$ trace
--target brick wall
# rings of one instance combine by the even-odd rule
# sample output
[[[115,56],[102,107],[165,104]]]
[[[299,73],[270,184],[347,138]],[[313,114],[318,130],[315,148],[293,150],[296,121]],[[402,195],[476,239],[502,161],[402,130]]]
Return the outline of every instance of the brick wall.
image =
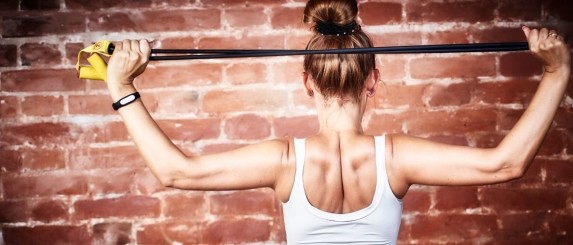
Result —
[[[6,244],[85,243],[102,244],[285,242],[280,204],[270,190],[214,192],[182,191],[163,188],[148,171],[129,138],[120,119],[110,106],[111,100],[103,82],[78,80],[73,68],[78,50],[98,39],[153,39],[157,48],[303,48],[310,34],[301,23],[304,0],[261,1],[201,0],[91,0],[3,0],[0,4],[0,131],[0,236]],[[218,152],[265,139],[310,135],[317,129],[312,102],[303,93],[298,77],[301,67],[301,57],[162,62],[153,62],[137,83],[145,103],[167,134],[187,153],[196,154]],[[368,133],[403,132],[453,144],[486,147],[494,146],[509,131],[531,99],[541,74],[541,66],[527,53],[474,53],[468,54],[410,55],[377,56],[384,81],[364,120]],[[573,242],[573,91],[570,87],[552,127],[531,167],[522,179],[503,184],[475,187],[413,187],[405,199],[405,207],[399,239],[401,243],[547,244]],[[520,25],[549,25],[573,36],[572,1],[515,0],[451,1],[368,0],[360,4],[360,15],[376,46],[424,44],[523,41]]]

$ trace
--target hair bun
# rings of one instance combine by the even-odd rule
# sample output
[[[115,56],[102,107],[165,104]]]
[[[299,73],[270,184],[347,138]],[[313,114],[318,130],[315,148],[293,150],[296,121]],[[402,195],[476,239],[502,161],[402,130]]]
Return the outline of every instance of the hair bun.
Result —
[[[304,23],[313,24],[313,30],[324,35],[343,35],[350,34],[360,27],[355,21],[358,10],[357,2],[354,0],[310,0],[307,4],[304,11]]]

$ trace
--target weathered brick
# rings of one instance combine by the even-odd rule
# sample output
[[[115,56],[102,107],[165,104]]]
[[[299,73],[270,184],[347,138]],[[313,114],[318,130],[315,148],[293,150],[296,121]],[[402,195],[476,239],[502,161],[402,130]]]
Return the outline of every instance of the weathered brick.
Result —
[[[96,10],[102,10],[110,8],[139,8],[148,7],[152,5],[153,0],[139,0],[135,1],[125,0],[104,0],[92,1],[70,0],[65,0],[66,6],[68,9],[89,11]]]
[[[263,139],[269,137],[271,132],[271,126],[268,120],[253,114],[247,114],[234,117],[226,120],[225,125],[225,131],[227,138],[232,139]]]
[[[573,162],[565,160],[544,160],[540,161],[545,171],[546,178],[546,182],[551,183],[555,183],[559,184],[560,183],[565,184],[573,182],[573,177],[570,173],[573,168]]]
[[[186,37],[178,36],[180,37],[172,38],[166,38],[161,41],[161,48],[170,49],[190,49],[195,48],[195,42],[196,38],[194,37]],[[148,69],[150,68],[149,66]]]
[[[264,12],[264,8],[258,7],[245,6],[245,7],[234,9],[236,8],[226,10],[223,15],[223,21],[232,28],[244,28],[246,27],[251,28],[255,28],[258,26],[264,25],[267,21],[267,17]]]
[[[53,116],[62,115],[64,112],[64,98],[61,96],[27,96],[22,99],[21,104],[21,108],[22,114],[29,116]]]
[[[47,174],[39,176],[12,176],[3,178],[2,181],[4,189],[5,197],[10,198],[40,197],[58,195],[78,195],[85,194],[88,188],[86,179],[82,175],[69,173],[61,173],[55,174]]]
[[[122,218],[145,217],[158,217],[160,213],[160,201],[156,198],[145,196],[121,196],[123,197],[105,199],[89,200],[79,200],[74,203],[74,219],[79,220],[94,218],[98,218],[117,217]]]
[[[116,114],[111,105],[113,102],[109,95],[72,95],[68,97],[68,108],[69,114],[74,115],[105,115]]]
[[[55,70],[34,70],[26,71],[28,70],[2,72],[1,77],[1,87],[3,91],[14,92],[30,92],[51,91],[55,92],[68,91],[78,91],[85,90],[85,83],[81,81],[77,78],[77,71],[74,69],[66,69],[64,70],[59,69]]]
[[[438,215],[417,215],[412,222],[411,227],[411,236],[419,239],[446,240],[451,243],[462,243],[466,242],[471,243],[492,235],[497,230],[496,217],[495,215],[461,214],[442,214]]]
[[[198,48],[201,49],[284,49],[284,35],[271,34],[265,35],[247,33],[240,36],[225,36],[207,37],[201,38],[198,42]],[[272,59],[270,58],[256,58],[259,60]]]
[[[470,22],[470,23],[490,21],[494,19],[494,12],[496,8],[496,1],[487,0],[485,1],[450,1],[446,2],[410,1],[406,4],[406,17],[408,21],[421,22]]]
[[[531,213],[505,214],[499,216],[501,227],[499,239],[498,241],[507,244],[511,243],[514,244],[518,244],[529,243],[545,236],[550,236],[551,232],[546,228],[545,224],[548,220],[548,216],[546,212],[533,212]]]
[[[17,49],[16,45],[0,45],[0,67],[12,67],[16,66],[17,58]]]
[[[13,125],[9,125],[1,127],[0,136],[0,143],[7,143],[11,145],[29,144],[38,145],[61,144],[67,144],[75,142],[74,133],[78,132],[77,128],[70,124],[64,123],[56,123],[50,122],[46,123],[37,123]]]
[[[401,22],[402,18],[402,3],[382,2],[368,2],[359,5],[359,14],[361,19],[366,26],[371,25],[379,25],[393,23],[397,23]]]
[[[6,16],[2,17],[2,37],[24,37],[33,36],[56,35],[79,33],[86,31],[84,14],[75,12],[60,12],[56,13],[40,12],[39,13],[14,16]]]
[[[183,86],[191,86],[210,85],[219,83],[222,79],[222,73],[223,69],[221,65],[217,64],[202,64],[198,63],[185,66],[160,66],[148,67],[144,73],[144,74],[137,78],[137,84],[142,88],[172,87]]]
[[[243,111],[248,112],[252,112],[256,111],[260,112],[265,111],[273,111],[285,107],[287,100],[287,96],[286,91],[265,89],[260,89],[258,90],[215,90],[207,92],[204,96],[202,110],[208,113],[223,113]]]
[[[203,233],[203,242],[208,243],[214,243],[218,244],[227,243],[250,242],[252,243],[265,241],[269,240],[271,227],[270,221],[262,220],[258,220],[250,218],[242,218],[238,219],[224,219],[209,223]]]
[[[66,202],[58,200],[42,200],[30,205],[31,211],[31,216],[33,220],[47,222],[60,221],[65,220],[69,217],[68,210],[68,206]]]
[[[200,110],[200,102],[201,102],[198,91],[186,89],[175,89],[177,90],[141,92],[141,98],[146,108],[153,114],[169,115],[188,114],[197,114]]]
[[[542,67],[540,62],[530,54],[525,52],[521,52],[515,53],[506,54],[500,57],[500,62],[499,67],[501,75],[506,76],[528,77],[531,76],[538,75],[542,73]]]
[[[539,83],[535,81],[520,79],[514,79],[509,81],[499,82],[491,82],[477,83],[472,94],[472,99],[476,102],[492,104],[498,104],[519,103],[525,105],[529,104],[536,90]]]
[[[424,34],[428,44],[462,44],[470,42],[468,39],[470,35],[470,31],[466,28],[460,29],[455,28],[447,30],[433,31]]]
[[[19,104],[19,100],[18,97],[14,96],[0,96],[0,118],[4,119],[4,120],[17,117]]]
[[[182,220],[180,221],[174,221],[164,222],[142,225],[141,228],[137,230],[137,242],[143,244],[163,244],[176,242],[186,244],[198,244],[205,243],[202,238],[203,236],[204,222]]]
[[[475,86],[475,82],[469,81],[470,82],[451,84],[446,86],[440,85],[432,85],[424,87],[423,94],[423,98],[422,98],[427,106],[461,106],[469,103],[471,99],[471,93]]]
[[[18,9],[19,1],[20,0],[7,0],[0,2],[0,9],[6,11],[15,11]]]
[[[570,10],[573,9],[573,4],[571,1],[563,0],[554,0],[552,1],[544,1],[542,2],[544,10],[545,12],[546,10],[546,18],[549,19],[553,19],[557,20],[570,22],[573,21],[573,18],[570,13]]]
[[[186,141],[190,142],[195,141],[202,139],[210,139],[217,138],[220,134],[220,125],[221,123],[219,119],[198,119],[194,120],[159,120],[158,124],[168,137],[173,140],[177,140]]]
[[[495,27],[490,29],[470,29],[470,33],[467,33],[472,36],[473,42],[482,43],[510,42],[525,42],[527,41],[523,32],[521,28],[518,27],[512,28]]]
[[[549,189],[547,188],[541,189],[501,188],[491,187],[489,188],[482,188],[480,192],[480,199],[484,207],[503,212],[509,211],[546,210],[553,210],[555,211],[564,209],[566,206],[568,194],[566,190],[560,189]]]
[[[27,214],[28,209],[27,202],[23,200],[12,201],[4,200],[0,200],[0,223],[7,223],[24,222],[28,220],[29,214]]]
[[[113,121],[111,122],[100,123],[96,123],[89,125],[85,125],[82,129],[82,131],[78,139],[86,143],[99,143],[115,141],[125,141],[129,140],[129,135],[123,122],[119,121]]]
[[[197,192],[182,191],[174,194],[170,195],[164,197],[164,205],[163,203],[164,216],[176,219],[195,220],[199,221],[204,219],[206,214],[209,212],[208,203],[203,193]]]
[[[387,108],[408,107],[412,108],[419,107],[423,107],[422,93],[424,92],[426,85],[414,85],[392,84],[381,84],[378,88],[373,99],[374,105],[377,108]]]
[[[461,209],[461,210],[479,207],[478,196],[478,191],[477,187],[442,187],[436,189],[436,202],[434,206],[435,210],[445,211],[449,211],[457,209]]]
[[[136,15],[123,12],[107,13],[96,12],[88,17],[88,29],[91,31],[103,31],[108,32],[131,31],[145,32],[164,31],[180,31],[208,29],[218,29],[221,25],[221,15],[220,10],[214,9],[188,9],[184,10],[161,10],[143,11]]]
[[[48,243],[53,244],[89,244],[93,240],[86,225],[72,226],[74,225],[37,225],[39,226],[27,227],[23,226],[9,227],[3,227],[3,239],[6,244],[44,244]]]
[[[65,168],[65,154],[63,149],[50,149],[28,148],[21,148],[17,150],[0,149],[0,166],[6,169],[5,171],[15,172],[28,171],[57,169],[61,169]]]
[[[233,64],[225,69],[227,76],[227,80],[234,84],[243,84],[262,83],[267,82],[266,77],[267,72],[265,64],[259,63],[236,63],[238,64]],[[280,82],[273,79],[271,82],[275,83]]]
[[[288,28],[305,28],[306,26],[302,23],[303,15],[303,8],[297,7],[280,7],[272,9],[270,19],[273,29]]]
[[[463,56],[450,58],[440,57],[429,57],[411,60],[411,74],[413,78],[425,79],[434,78],[464,78],[471,79],[482,76],[495,76],[495,60],[493,56],[487,55],[472,55],[468,56]],[[472,64],[471,66],[467,64]]]
[[[228,216],[253,215],[257,214],[268,215],[272,215],[277,212],[274,208],[274,197],[272,193],[255,190],[253,191],[241,191],[230,193],[215,195],[210,196],[210,211],[214,214],[222,216],[230,215]]]
[[[319,128],[318,119],[314,116],[299,116],[297,117],[286,117],[276,118],[273,122],[274,129],[276,137],[282,138],[301,137],[306,137],[317,133]]]
[[[90,173],[86,176],[89,182],[89,193],[93,195],[104,194],[128,194],[130,193],[136,171],[131,169],[103,169],[105,170],[90,171]]]
[[[415,212],[419,212],[424,213],[429,211],[431,204],[431,200],[430,193],[427,188],[422,190],[416,189],[409,190],[403,200],[403,212],[406,213]]]
[[[130,244],[134,242],[131,236],[132,232],[132,223],[100,223],[93,226],[93,240],[95,244]]]
[[[415,45],[420,45],[422,38],[422,34],[418,32],[393,32],[395,33],[373,34],[369,35],[375,47],[376,46],[394,46]]]
[[[60,1],[58,0],[21,0],[20,5],[21,10],[58,10],[60,7]]]
[[[542,7],[542,0],[503,0],[499,2],[498,14],[500,18],[504,20],[521,21],[535,21],[541,19]]]
[[[76,170],[100,169],[117,168],[140,168],[145,166],[143,158],[139,153],[138,149],[134,146],[117,146],[115,147],[89,147],[69,148],[69,162],[68,164],[69,168]]]
[[[82,43],[66,43],[65,46],[65,50],[66,54],[65,59],[66,57],[65,63],[67,64],[71,64],[75,65],[77,63],[77,59],[79,51],[84,48],[85,45]]]

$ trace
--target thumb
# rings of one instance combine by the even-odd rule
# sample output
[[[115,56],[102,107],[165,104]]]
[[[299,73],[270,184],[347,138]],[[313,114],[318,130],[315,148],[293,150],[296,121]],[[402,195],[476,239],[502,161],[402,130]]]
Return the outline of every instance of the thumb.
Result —
[[[526,39],[529,39],[529,35],[531,30],[530,28],[526,26],[522,26],[522,29],[526,37]]]

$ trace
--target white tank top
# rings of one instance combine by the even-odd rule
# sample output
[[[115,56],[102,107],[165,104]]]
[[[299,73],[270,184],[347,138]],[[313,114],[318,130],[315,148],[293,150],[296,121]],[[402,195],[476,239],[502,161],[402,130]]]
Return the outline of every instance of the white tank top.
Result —
[[[377,174],[376,181],[376,187],[372,203],[364,208],[350,213],[340,214],[325,212],[311,205],[306,196],[303,185],[303,171],[305,155],[305,139],[294,139],[296,163],[295,177],[289,200],[282,204],[285,224],[287,244],[396,244],[401,220],[402,202],[394,196],[389,185],[385,165],[385,136],[376,136],[375,141],[375,158]]]

